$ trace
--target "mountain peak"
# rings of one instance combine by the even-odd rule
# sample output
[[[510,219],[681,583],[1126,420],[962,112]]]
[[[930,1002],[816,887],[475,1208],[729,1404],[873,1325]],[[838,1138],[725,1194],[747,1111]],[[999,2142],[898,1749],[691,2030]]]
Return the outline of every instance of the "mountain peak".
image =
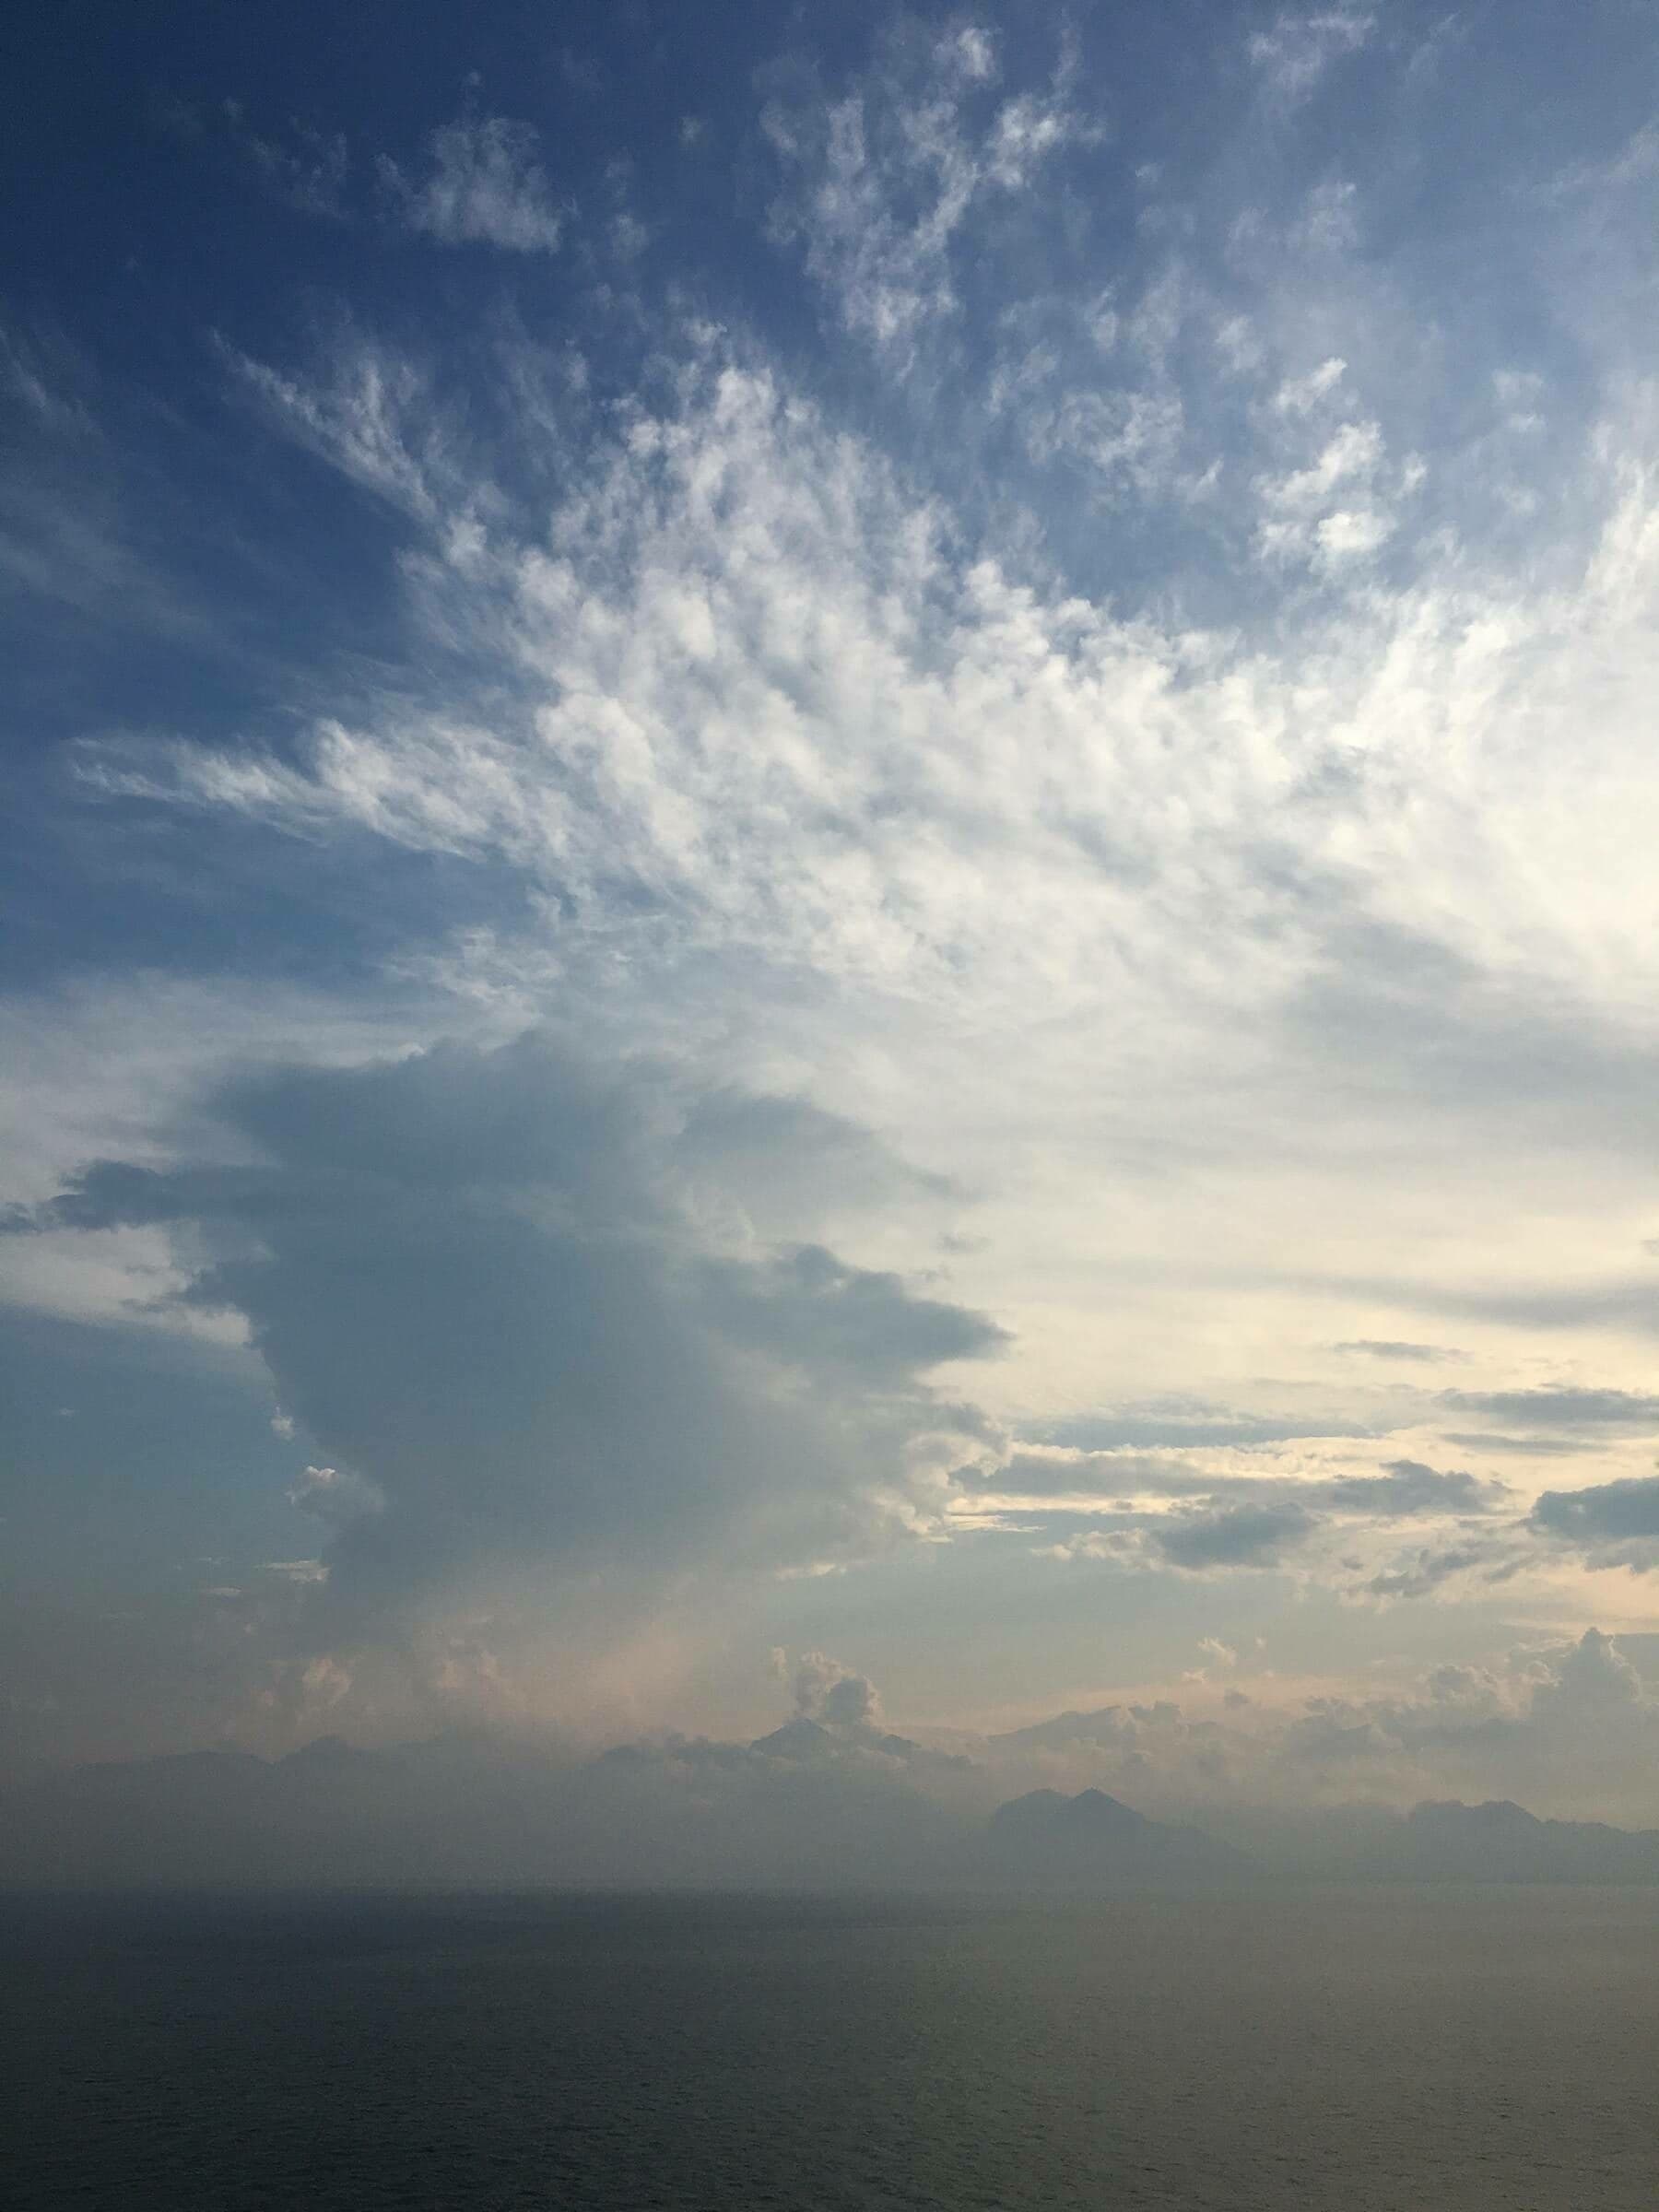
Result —
[[[1096,1787],[1070,1795],[1047,1788],[1030,1792],[998,1807],[990,1821],[987,1844],[1005,1872],[1026,1878],[1106,1883],[1127,1880],[1141,1884],[1221,1877],[1241,1872],[1248,1864],[1241,1853],[1189,1827],[1154,1820]]]
[[[748,1747],[753,1751],[769,1757],[796,1759],[821,1759],[833,1754],[836,1748],[836,1739],[829,1729],[810,1718],[800,1716],[787,1722],[772,1732],[753,1741]]]

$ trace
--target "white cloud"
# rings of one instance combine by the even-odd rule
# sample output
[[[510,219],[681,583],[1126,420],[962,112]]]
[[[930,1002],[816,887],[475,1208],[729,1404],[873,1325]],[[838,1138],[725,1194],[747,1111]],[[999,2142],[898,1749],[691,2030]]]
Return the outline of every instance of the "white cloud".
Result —
[[[1613,158],[1603,161],[1574,163],[1559,173],[1547,187],[1547,197],[1559,198],[1621,193],[1633,185],[1646,185],[1659,171],[1659,122],[1650,122],[1641,126]]]
[[[1556,1638],[1500,1651],[1476,1663],[1442,1664],[1391,1690],[1347,1695],[1287,1686],[1247,1660],[1236,1675],[1259,1695],[1182,1690],[1183,1702],[1149,1695],[1074,1712],[996,1738],[962,1741],[964,1748],[992,1762],[1004,1781],[1119,1791],[1136,1805],[1159,1809],[1365,1805],[1402,1806],[1444,1795],[1512,1798],[1542,1814],[1652,1824],[1659,1815],[1653,1759],[1659,1745],[1659,1706],[1614,1641],[1593,1628],[1571,1642]]]
[[[899,39],[859,89],[831,103],[772,103],[763,124],[788,182],[772,210],[776,235],[802,242],[807,272],[830,297],[843,329],[874,347],[890,371],[910,371],[935,327],[948,323],[959,311],[956,269],[971,216],[997,196],[1029,193],[1056,153],[1094,135],[1072,103],[1072,70],[1065,57],[1048,88],[1010,97],[987,112],[982,89],[996,77],[995,47],[985,33],[970,28],[919,46]]]
[[[352,1523],[384,1511],[385,1496],[379,1487],[349,1469],[340,1470],[332,1466],[308,1465],[300,1478],[288,1492],[289,1502],[313,1514],[331,1526],[349,1526]]]
[[[441,489],[433,478],[443,470],[445,440],[441,429],[424,407],[425,380],[411,362],[363,343],[342,352],[335,377],[326,382],[294,379],[226,347],[226,356],[235,376],[292,438],[340,469],[356,483],[418,517],[428,520],[437,513]]]
[[[881,1719],[880,1695],[867,1677],[819,1651],[805,1651],[793,1663],[782,1650],[773,1653],[773,1671],[791,1685],[796,1716],[837,1727],[855,1729],[878,1724]]]
[[[1274,95],[1291,106],[1306,99],[1335,62],[1363,48],[1375,26],[1373,15],[1347,9],[1327,9],[1301,14],[1282,14],[1269,30],[1251,34],[1247,46],[1249,57]]]
[[[43,334],[0,327],[0,393],[45,433],[78,439],[97,432],[96,418],[88,402],[94,381],[89,364],[56,333]]]
[[[1522,850],[1535,830],[1558,847],[1589,814],[1554,804],[1559,755],[1538,736],[1590,657],[1622,665],[1659,555],[1644,478],[1618,476],[1606,524],[1574,587],[1522,597],[1454,560],[1394,593],[1314,616],[1282,652],[1132,620],[954,552],[945,515],[759,367],[719,357],[688,367],[682,408],[640,416],[539,541],[485,525],[454,551],[453,523],[489,512],[488,487],[445,491],[442,434],[413,374],[371,356],[323,392],[262,371],[294,433],[432,518],[434,618],[501,654],[502,706],[489,727],[405,704],[384,728],[319,723],[301,767],[241,754],[102,755],[105,787],[175,791],[314,830],[335,818],[429,849],[500,853],[602,913],[602,882],[626,879],[700,935],[896,984],[990,991],[1021,971],[1066,995],[1139,977],[1236,1004],[1293,985],[1318,951],[1310,936],[1360,912],[1430,934],[1479,964],[1544,952],[1544,910],[1557,962],[1608,929],[1640,969],[1643,797],[1638,732],[1618,700],[1573,762],[1574,776],[1624,792],[1624,806],[1594,817],[1599,849],[1554,876],[1591,894],[1561,901]],[[1282,548],[1371,543],[1409,477],[1391,464],[1376,420],[1341,423],[1304,465],[1262,479],[1268,527]],[[1318,911],[1276,891],[1260,864],[1260,824],[1342,891]],[[1236,936],[1213,975],[1208,912],[1272,924]],[[1404,788],[1417,811],[1410,851],[1394,834]]]
[[[1134,616],[960,546],[948,514],[751,357],[705,332],[682,347],[676,401],[633,410],[539,528],[461,461],[441,405],[413,372],[340,366],[318,388],[284,375],[282,422],[358,479],[425,517],[412,616],[491,676],[488,720],[466,695],[374,698],[316,724],[295,753],[117,747],[88,755],[100,790],[170,795],[322,838],[351,830],[512,871],[533,887],[546,929],[476,935],[441,963],[447,984],[533,1013],[554,981],[618,1034],[731,1035],[726,982],[740,972],[755,1026],[734,1048],[860,1111],[865,1086],[929,1159],[995,1193],[995,1260],[959,1255],[955,1272],[1019,1330],[1020,1406],[1086,1406],[1138,1369],[1165,1387],[1193,1387],[1192,1330],[1202,1324],[1233,1376],[1276,1372],[1281,1340],[1420,1340],[1428,1314],[1486,1315],[1485,1359],[1515,1358],[1544,1284],[1559,1327],[1607,1320],[1606,1222],[1640,1206],[1653,943],[1642,919],[1657,808],[1641,704],[1658,545],[1635,418],[1604,432],[1606,516],[1572,565],[1525,577],[1411,538],[1406,488],[1379,417],[1270,412],[1262,509],[1327,594],[1260,637]],[[1408,573],[1393,586],[1341,582],[1386,521]],[[1182,1184],[1144,1169],[1176,1159],[1229,1192],[1224,1241]],[[1084,1254],[1076,1231],[1082,1192],[1114,1221],[1110,1248]],[[1554,1208],[1547,1231],[1513,1207],[1518,1177]],[[1604,1371],[1622,1381],[1640,1353],[1606,1341]],[[1285,1268],[1284,1220],[1302,1221],[1294,1280]]]
[[[517,253],[555,253],[562,241],[568,213],[556,199],[539,160],[539,136],[529,124],[505,118],[465,115],[434,131],[429,143],[429,165],[423,176],[408,172],[382,155],[378,168],[388,206],[408,229],[445,245],[484,244]]]
[[[1335,393],[1344,378],[1347,365],[1339,357],[1332,356],[1301,377],[1287,380],[1274,395],[1274,406],[1282,413],[1301,416],[1309,413],[1320,403]]]
[[[1394,526],[1391,518],[1371,508],[1335,509],[1317,523],[1313,535],[1320,553],[1334,561],[1359,558],[1376,551],[1391,535]]]

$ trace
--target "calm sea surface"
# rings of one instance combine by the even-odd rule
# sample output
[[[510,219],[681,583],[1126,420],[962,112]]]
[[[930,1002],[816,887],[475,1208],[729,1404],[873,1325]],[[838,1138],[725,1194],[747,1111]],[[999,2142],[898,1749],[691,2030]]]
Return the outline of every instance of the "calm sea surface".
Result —
[[[1352,1893],[1022,1910],[741,1900],[467,1900],[0,1905],[9,2206],[362,2211],[375,2207],[797,2208],[1088,2206],[1603,2212],[1659,2206],[1659,1892],[1554,1890]]]

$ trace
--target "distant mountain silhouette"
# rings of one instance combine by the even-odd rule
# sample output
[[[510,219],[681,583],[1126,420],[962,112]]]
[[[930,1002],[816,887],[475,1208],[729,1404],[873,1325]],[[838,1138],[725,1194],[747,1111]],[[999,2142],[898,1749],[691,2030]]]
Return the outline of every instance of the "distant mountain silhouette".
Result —
[[[841,1748],[838,1739],[824,1726],[809,1718],[796,1717],[751,1743],[747,1748],[765,1757],[811,1762],[835,1759]]]
[[[1512,1882],[1618,1884],[1659,1882],[1659,1830],[1624,1830],[1602,1823],[1540,1819],[1512,1801],[1501,1800],[1469,1806],[1458,1801],[1422,1802],[1404,1823],[1406,1865],[1419,1878]]]
[[[1114,1704],[1085,1711],[1069,1710],[1039,1722],[994,1735],[989,1739],[995,1746],[1023,1748],[1052,1749],[1081,1745],[1112,1745],[1121,1740],[1125,1729],[1124,1708]]]
[[[608,1886],[763,1882],[992,1887],[1077,1895],[1199,1887],[1265,1872],[1313,1880],[1659,1885],[1659,1830],[1631,1831],[1587,1821],[1540,1819],[1512,1801],[1423,1803],[1407,1815],[1372,1805],[1240,1823],[1255,1857],[1192,1827],[1154,1819],[1100,1790],[1036,1789],[982,1818],[983,1769],[867,1723],[826,1724],[801,1715],[752,1743],[677,1739],[579,1759],[467,1731],[371,1750],[325,1737],[275,1761],[225,1749],[88,1766],[0,1787],[0,1882],[71,1886],[547,1882]]]
[[[831,1728],[805,1716],[793,1719],[749,1744],[748,1750],[766,1758],[811,1765],[842,1761],[874,1752],[918,1771],[972,1771],[973,1762],[964,1756],[935,1750],[914,1740],[865,1724],[841,1724]]]
[[[1154,1820],[1096,1788],[1071,1795],[1043,1788],[1007,1802],[994,1813],[986,1833],[987,1858],[1004,1877],[1049,1886],[1077,1887],[1155,1886],[1228,1879],[1249,1871],[1253,1864],[1244,1853],[1192,1828]]]

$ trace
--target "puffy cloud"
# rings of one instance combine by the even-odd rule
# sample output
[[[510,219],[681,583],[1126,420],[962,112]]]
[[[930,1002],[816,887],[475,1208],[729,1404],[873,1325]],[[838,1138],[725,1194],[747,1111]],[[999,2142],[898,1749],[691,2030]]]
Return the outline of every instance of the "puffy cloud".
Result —
[[[1613,1817],[1650,1818],[1654,1800],[1647,1771],[1659,1742],[1659,1709],[1614,1641],[1591,1627],[1577,1642],[1547,1650],[1517,1650],[1497,1667],[1442,1666],[1430,1673],[1418,1695],[1388,1699],[1316,1700],[1283,1739],[1286,1756],[1350,1787],[1369,1765],[1389,1777],[1393,1791],[1412,1791],[1454,1778],[1457,1789],[1517,1797],[1541,1809],[1583,1812],[1594,1804]]]
[[[1337,1510],[1352,1511],[1382,1518],[1405,1517],[1421,1514],[1487,1513],[1508,1502],[1510,1494],[1505,1484],[1477,1477],[1466,1470],[1441,1471],[1418,1461],[1399,1460],[1387,1463],[1381,1476],[1337,1477],[1315,1488],[1320,1500]]]
[[[1553,1674],[1541,1680],[1534,1689],[1532,1707],[1534,1715],[1544,1719],[1590,1717],[1640,1708],[1646,1701],[1639,1672],[1613,1641],[1594,1627],[1557,1662]]]
[[[874,1685],[865,1677],[819,1651],[804,1652],[791,1666],[784,1653],[773,1654],[792,1687],[796,1716],[840,1727],[857,1727],[875,1724],[880,1721],[880,1698]]]
[[[1286,1809],[1360,1802],[1405,1806],[1427,1796],[1510,1796],[1545,1813],[1653,1824],[1659,1820],[1659,1703],[1615,1640],[1592,1628],[1574,1642],[1517,1647],[1480,1664],[1441,1664],[1410,1686],[1384,1695],[1288,1694],[1288,1687],[1242,1666],[1241,1689],[1195,1710],[1164,1698],[1068,1713],[965,1747],[990,1764],[1003,1787],[1042,1781],[1073,1790],[1087,1783],[1126,1794],[1135,1805],[1171,1811],[1218,1806]]]
[[[292,1415],[335,1463],[310,1468],[291,1495],[335,1529],[328,1550],[330,1614],[541,1559],[659,1571],[688,1561],[770,1565],[853,1555],[937,1523],[958,1470],[997,1449],[983,1418],[930,1390],[931,1370],[997,1350],[1003,1333],[978,1313],[912,1294],[896,1275],[858,1270],[817,1243],[768,1247],[742,1205],[747,1170],[787,1158],[808,1186],[819,1166],[854,1206],[861,1162],[882,1194],[901,1172],[873,1141],[818,1111],[698,1088],[644,1065],[601,1071],[536,1034],[492,1053],[454,1046],[368,1066],[273,1070],[227,1085],[213,1102],[229,1162],[151,1169],[101,1161],[18,1226],[88,1230],[143,1222],[173,1234],[189,1274],[185,1300],[239,1313]],[[761,1216],[780,1194],[761,1174]]]
[[[1232,1506],[1208,1511],[1178,1510],[1151,1525],[1150,1532],[1157,1547],[1172,1565],[1190,1571],[1241,1566],[1257,1567],[1276,1565],[1305,1540],[1315,1525],[1314,1518],[1291,1500],[1277,1506]]]
[[[1623,1566],[1639,1572],[1659,1568],[1659,1476],[1622,1478],[1572,1491],[1546,1490],[1536,1500],[1531,1513],[1531,1526],[1543,1536],[1582,1551],[1593,1566]]]

